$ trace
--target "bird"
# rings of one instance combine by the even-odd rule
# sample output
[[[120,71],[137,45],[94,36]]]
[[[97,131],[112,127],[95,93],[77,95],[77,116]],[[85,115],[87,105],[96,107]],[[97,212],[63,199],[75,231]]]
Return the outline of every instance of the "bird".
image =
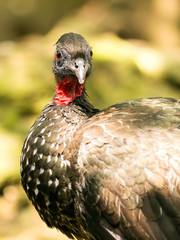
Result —
[[[57,42],[52,69],[55,77],[56,87],[54,97],[45,107],[30,129],[24,142],[21,155],[21,183],[27,195],[42,219],[48,227],[58,229],[70,239],[88,240],[180,240],[180,100],[174,98],[154,97],[134,99],[115,104],[103,110],[95,108],[88,99],[85,85],[88,77],[92,71],[92,65],[93,51],[83,36],[76,33],[70,32],[62,35]]]

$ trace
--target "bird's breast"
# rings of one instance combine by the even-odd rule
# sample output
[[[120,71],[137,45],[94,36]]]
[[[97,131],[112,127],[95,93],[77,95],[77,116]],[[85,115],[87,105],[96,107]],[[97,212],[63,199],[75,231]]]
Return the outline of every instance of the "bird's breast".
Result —
[[[59,224],[68,220],[63,214],[56,214],[59,212],[64,211],[73,217],[73,212],[71,212],[73,208],[72,185],[71,179],[73,174],[72,166],[70,158],[73,153],[70,148],[73,135],[78,125],[76,122],[72,122],[65,116],[54,111],[53,112],[49,110],[42,113],[42,114],[35,122],[30,130],[24,143],[21,158],[21,178],[22,184],[28,196],[38,211],[42,219],[46,222],[48,226],[60,228]],[[78,122],[82,122],[80,118]]]

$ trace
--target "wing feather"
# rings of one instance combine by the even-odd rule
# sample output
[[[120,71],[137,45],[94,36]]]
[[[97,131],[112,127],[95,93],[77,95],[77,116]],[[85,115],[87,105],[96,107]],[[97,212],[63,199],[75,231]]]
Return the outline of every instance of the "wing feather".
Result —
[[[180,105],[178,101],[175,105],[170,99],[148,100],[145,103],[140,100],[136,102],[127,102],[123,104],[116,105],[104,111],[93,117],[77,132],[81,143],[78,149],[78,160],[81,164],[79,172],[86,175],[84,188],[83,189],[85,206],[89,205],[91,208],[85,208],[92,221],[96,221],[96,215],[92,214],[95,208],[99,217],[98,223],[122,237],[126,239],[147,239],[151,240],[160,239],[180,239],[180,156]],[[95,201],[90,201],[95,195]]]

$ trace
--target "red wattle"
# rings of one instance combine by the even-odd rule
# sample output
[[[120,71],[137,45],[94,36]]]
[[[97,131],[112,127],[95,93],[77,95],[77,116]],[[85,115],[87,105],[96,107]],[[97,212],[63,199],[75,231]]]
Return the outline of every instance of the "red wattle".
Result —
[[[63,106],[67,105],[75,99],[75,97],[77,97],[81,96],[84,85],[79,83],[77,79],[72,77],[67,77],[59,81],[58,85],[56,87],[56,94],[55,99],[56,105],[60,105]]]

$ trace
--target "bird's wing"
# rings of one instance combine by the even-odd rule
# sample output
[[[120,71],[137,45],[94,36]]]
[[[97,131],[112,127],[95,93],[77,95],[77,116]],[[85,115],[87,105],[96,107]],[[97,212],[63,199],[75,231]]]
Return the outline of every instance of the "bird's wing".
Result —
[[[161,99],[142,99],[131,102],[131,101],[112,106],[93,117],[78,131],[75,137],[76,143],[81,142],[76,148],[78,152],[77,164],[80,172],[79,183],[78,188],[81,193],[79,197],[84,204],[80,211],[84,212],[88,221],[99,224],[109,231],[114,238],[118,240],[118,235],[126,239],[164,239],[180,239],[180,103],[176,100],[159,98]],[[95,234],[99,237],[98,226]]]

